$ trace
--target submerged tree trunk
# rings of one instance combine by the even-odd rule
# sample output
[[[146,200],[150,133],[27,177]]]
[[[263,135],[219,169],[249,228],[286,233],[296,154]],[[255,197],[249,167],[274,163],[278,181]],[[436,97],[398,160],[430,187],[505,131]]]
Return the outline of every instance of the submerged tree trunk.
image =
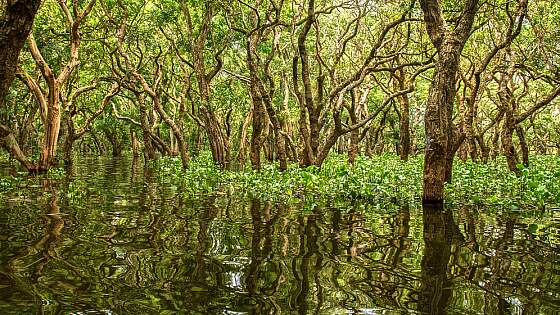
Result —
[[[112,151],[112,156],[114,157],[118,157],[122,155],[122,151],[123,147],[122,139],[119,139],[119,135],[117,131],[110,130],[105,128],[104,133],[108,140],[111,145]]]
[[[71,122],[72,118],[70,115],[66,115],[64,121],[66,128],[66,136],[64,137],[63,152],[63,160],[66,165],[69,165],[73,163],[72,155],[73,147],[76,139],[75,135],[75,131],[74,124]]]
[[[140,156],[139,149],[140,151],[140,144],[137,138],[136,133],[131,127],[130,132],[131,142],[132,154],[135,158]]]
[[[10,154],[11,157],[20,162],[23,167],[30,172],[35,172],[35,166],[32,162],[28,160],[24,153],[21,150],[11,130],[8,126],[2,125],[0,123],[0,137],[2,145]]]
[[[420,0],[421,6],[424,13],[424,21],[430,38],[438,53],[438,58],[427,101],[424,121],[426,134],[426,142],[423,181],[423,203],[442,202],[444,197],[444,183],[451,179],[451,174],[453,159],[456,149],[454,143],[452,116],[453,103],[455,99],[457,74],[462,50],[470,32],[477,10],[478,0],[466,0],[461,17],[455,29],[450,29],[443,17],[439,2],[435,0]]]
[[[44,133],[38,165],[38,172],[45,172],[49,169],[57,164],[56,157],[56,153],[60,128],[61,122],[59,103],[59,88],[55,87],[52,91],[49,92],[48,103],[48,110],[47,119],[44,125]]]

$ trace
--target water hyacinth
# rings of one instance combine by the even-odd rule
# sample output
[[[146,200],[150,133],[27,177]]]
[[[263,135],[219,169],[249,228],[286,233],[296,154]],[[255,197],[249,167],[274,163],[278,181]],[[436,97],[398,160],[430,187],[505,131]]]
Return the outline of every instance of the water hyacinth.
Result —
[[[358,158],[353,165],[347,164],[345,155],[333,155],[327,159],[321,168],[314,167],[302,168],[292,165],[285,172],[281,172],[275,164],[265,165],[262,170],[223,171],[213,165],[210,156],[206,154],[195,158],[187,171],[181,171],[180,160],[173,158],[162,159],[155,164],[161,179],[182,187],[185,197],[213,193],[255,198],[279,202],[341,202],[366,201],[370,203],[393,204],[416,204],[420,202],[422,186],[422,157],[416,156],[403,163],[395,154]],[[522,176],[517,176],[508,170],[505,161],[501,159],[484,164],[479,163],[455,161],[453,181],[446,185],[446,202],[452,205],[475,205],[494,206],[509,209],[536,209],[555,208],[560,205],[560,158],[556,156],[534,156],[530,167],[522,169]]]

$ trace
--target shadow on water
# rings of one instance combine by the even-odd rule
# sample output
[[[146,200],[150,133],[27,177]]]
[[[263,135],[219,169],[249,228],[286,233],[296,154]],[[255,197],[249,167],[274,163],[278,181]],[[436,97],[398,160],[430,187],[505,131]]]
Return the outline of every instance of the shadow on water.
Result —
[[[559,226],[554,214],[525,217],[467,208],[405,207],[398,210],[362,210],[358,207],[343,210],[331,207],[315,207],[310,210],[258,200],[249,200],[213,194],[192,200],[181,197],[181,187],[175,187],[155,169],[131,159],[89,159],[68,169],[60,181],[42,180],[4,195],[0,217],[0,314],[388,314],[521,314],[552,313],[560,308],[560,282],[558,240]]]

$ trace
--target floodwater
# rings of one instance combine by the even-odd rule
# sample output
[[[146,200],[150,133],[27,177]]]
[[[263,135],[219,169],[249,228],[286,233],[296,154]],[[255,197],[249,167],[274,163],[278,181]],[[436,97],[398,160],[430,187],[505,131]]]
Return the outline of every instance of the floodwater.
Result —
[[[394,314],[554,314],[560,310],[560,217],[559,211],[507,213],[481,208],[432,209],[412,205],[395,210],[358,206],[341,209],[330,207],[301,208],[219,195],[202,196],[196,200],[182,198],[181,188],[173,185],[151,168],[129,159],[83,159],[58,180],[37,180],[2,195],[0,217],[0,314]]]

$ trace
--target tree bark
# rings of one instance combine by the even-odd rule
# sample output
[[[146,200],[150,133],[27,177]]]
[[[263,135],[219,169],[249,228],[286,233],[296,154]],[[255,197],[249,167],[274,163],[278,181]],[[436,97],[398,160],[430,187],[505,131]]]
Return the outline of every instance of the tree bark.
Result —
[[[407,93],[396,98],[400,106],[399,107],[400,116],[399,117],[399,153],[401,160],[407,161],[410,154],[411,149],[410,132],[410,103]],[[405,83],[405,79],[403,71],[400,69],[393,73],[395,79],[394,84],[398,90],[404,90],[406,86]]]
[[[2,1],[2,5],[0,14],[0,108],[5,108],[5,98],[13,80],[14,80],[20,52],[32,28],[34,18],[42,1],[36,0],[12,0],[10,1]]]
[[[140,156],[139,149],[140,151],[140,144],[137,139],[136,133],[131,127],[130,132],[131,141],[132,153],[133,157],[135,157],[135,158]]]
[[[452,111],[456,90],[456,81],[462,50],[470,32],[477,10],[478,0],[466,0],[461,17],[455,28],[451,30],[444,20],[438,0],[421,0],[420,4],[424,14],[424,21],[431,41],[437,50],[438,58],[429,91],[424,119],[426,135],[426,141],[423,182],[423,203],[442,203],[444,198],[444,183],[450,180],[453,160],[456,149],[453,142],[453,135]]]
[[[10,1],[2,1],[2,7],[0,7],[0,110],[6,108],[6,96],[15,76],[20,52],[32,28],[34,18],[39,8],[41,0],[12,0]],[[26,170],[32,172],[37,169],[27,158],[21,150],[15,137],[8,126],[0,125],[0,139],[2,147],[6,148],[12,157],[19,161]]]

